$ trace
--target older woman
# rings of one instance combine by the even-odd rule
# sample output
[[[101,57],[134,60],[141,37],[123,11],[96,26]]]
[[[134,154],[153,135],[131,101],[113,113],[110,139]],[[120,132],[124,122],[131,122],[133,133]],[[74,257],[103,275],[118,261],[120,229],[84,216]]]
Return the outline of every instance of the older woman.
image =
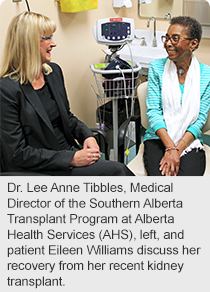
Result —
[[[58,65],[50,62],[52,50],[56,45],[53,39],[53,34],[56,29],[54,22],[46,16],[30,12],[23,12],[12,19],[8,29],[3,60],[0,73],[0,86],[1,126],[0,132],[1,146],[1,163],[5,172],[29,172],[53,175],[129,175],[133,175],[131,171],[123,164],[116,162],[100,160],[100,152],[96,141],[92,133],[83,122],[79,120],[70,112],[62,72]],[[80,150],[77,145],[75,139],[84,147]]]
[[[193,18],[180,16],[172,19],[166,35],[162,37],[163,44],[169,56],[164,59],[158,59],[150,63],[148,81],[147,104],[147,114],[150,125],[148,130],[146,131],[144,145],[145,145],[144,158],[145,167],[149,175],[157,176],[161,175],[172,176],[202,176],[205,170],[205,154],[201,136],[201,130],[207,119],[210,106],[210,66],[199,63],[193,53],[198,48],[202,34],[202,29],[200,24]]]

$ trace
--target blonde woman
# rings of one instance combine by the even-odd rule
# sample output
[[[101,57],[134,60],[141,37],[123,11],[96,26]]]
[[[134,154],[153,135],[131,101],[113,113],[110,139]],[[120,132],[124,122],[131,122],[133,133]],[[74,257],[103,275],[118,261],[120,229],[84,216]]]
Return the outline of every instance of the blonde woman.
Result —
[[[55,23],[47,17],[33,12],[23,12],[13,18],[9,26],[6,39],[4,55],[0,73],[1,132],[0,131],[1,143],[1,163],[3,166],[3,171],[10,172],[37,172],[37,174],[62,175],[109,175],[113,176],[122,175],[133,175],[127,167],[121,163],[109,161],[101,160],[99,147],[90,129],[73,115],[70,110],[61,69],[57,64],[51,62],[51,54],[56,45],[53,38],[53,34],[56,29]],[[75,139],[84,147],[80,151],[77,145]]]

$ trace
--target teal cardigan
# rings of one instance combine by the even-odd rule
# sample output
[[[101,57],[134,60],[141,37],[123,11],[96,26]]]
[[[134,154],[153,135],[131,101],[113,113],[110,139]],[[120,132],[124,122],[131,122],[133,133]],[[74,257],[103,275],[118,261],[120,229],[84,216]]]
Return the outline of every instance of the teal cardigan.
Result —
[[[160,138],[156,135],[156,131],[164,127],[167,130],[163,115],[162,96],[162,79],[165,65],[167,58],[163,59],[156,59],[150,63],[148,78],[147,101],[147,114],[149,122],[149,127],[145,134],[144,140],[153,139],[158,139]],[[191,132],[194,135],[195,139],[199,138],[202,143],[201,134],[201,130],[206,122],[208,115],[210,107],[210,66],[199,63],[200,65],[201,76],[200,83],[200,91],[201,95],[200,110],[198,118],[195,122],[188,127],[187,131]],[[181,103],[184,90],[184,84],[182,85],[180,83],[181,94]]]

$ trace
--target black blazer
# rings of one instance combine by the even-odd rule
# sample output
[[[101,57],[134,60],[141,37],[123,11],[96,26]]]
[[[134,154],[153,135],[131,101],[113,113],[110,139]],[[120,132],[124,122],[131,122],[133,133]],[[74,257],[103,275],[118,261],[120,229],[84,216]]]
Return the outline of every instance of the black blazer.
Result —
[[[8,77],[0,79],[0,93],[1,123],[0,135],[1,143],[1,158],[4,171],[24,171],[29,170],[34,171],[59,170],[68,170],[70,161],[77,150],[76,146],[75,139],[82,145],[84,140],[93,135],[86,125],[75,117],[70,111],[65,88],[62,71],[58,65],[54,63],[49,63],[53,70],[46,78],[55,99],[58,105],[63,125],[64,130],[67,140],[71,147],[71,150],[59,150],[59,145],[49,118],[38,96],[30,83],[26,85],[21,85]]]

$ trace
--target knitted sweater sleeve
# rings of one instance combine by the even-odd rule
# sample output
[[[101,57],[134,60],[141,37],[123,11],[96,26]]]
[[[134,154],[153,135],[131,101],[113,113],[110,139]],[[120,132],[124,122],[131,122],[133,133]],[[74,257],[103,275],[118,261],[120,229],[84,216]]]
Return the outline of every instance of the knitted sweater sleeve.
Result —
[[[150,63],[148,78],[147,100],[147,114],[151,130],[155,132],[158,130],[162,128],[166,128],[166,126],[163,115],[162,98],[162,76],[164,68],[165,60],[166,59],[160,59]]]

